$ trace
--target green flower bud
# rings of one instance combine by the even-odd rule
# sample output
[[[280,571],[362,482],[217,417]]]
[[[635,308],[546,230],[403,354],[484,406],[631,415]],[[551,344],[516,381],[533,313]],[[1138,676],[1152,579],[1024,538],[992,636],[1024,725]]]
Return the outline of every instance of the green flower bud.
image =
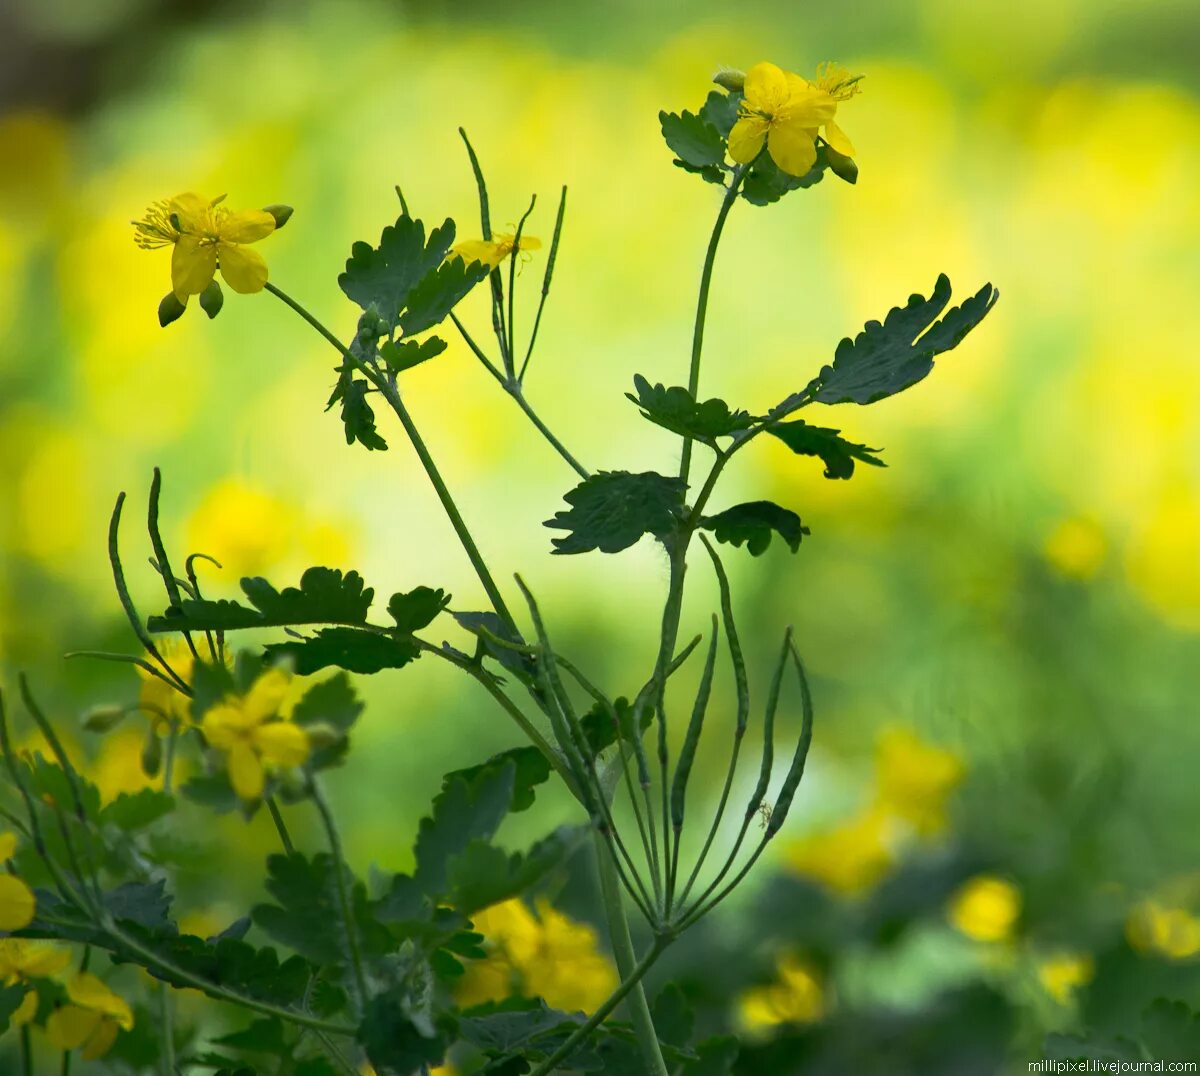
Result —
[[[744,92],[745,72],[734,68],[720,68],[713,77],[713,82],[732,93],[740,93]]]
[[[340,730],[324,722],[317,722],[303,726],[309,741],[311,751],[315,752],[338,745],[345,739],[345,734]]]
[[[156,777],[161,769],[163,751],[161,741],[153,724],[150,724],[143,745],[141,755],[141,763],[143,771],[149,777]]]
[[[109,732],[124,719],[129,710],[124,707],[113,704],[93,706],[82,715],[82,726],[86,731],[101,734]]]
[[[199,296],[199,304],[210,319],[215,318],[222,308],[224,301],[223,292],[218,282],[214,278]]]
[[[858,176],[858,167],[853,159],[839,153],[827,144],[823,148],[829,169],[842,180],[852,185],[856,183]]]
[[[275,204],[264,207],[264,211],[272,215],[275,221],[275,226],[276,230],[283,228],[293,214],[294,210],[291,206],[280,204]]]
[[[163,297],[158,308],[158,318],[161,327],[165,327],[182,316],[186,308],[186,302],[181,302],[172,290]]]

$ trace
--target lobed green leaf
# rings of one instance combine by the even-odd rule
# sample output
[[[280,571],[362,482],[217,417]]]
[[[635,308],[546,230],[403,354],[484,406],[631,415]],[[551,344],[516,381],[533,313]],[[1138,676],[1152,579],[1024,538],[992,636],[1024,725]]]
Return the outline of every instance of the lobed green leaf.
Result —
[[[687,485],[682,479],[664,476],[655,472],[634,473],[617,471],[598,473],[585,480],[563,497],[571,507],[568,511],[558,513],[543,525],[550,528],[570,532],[566,537],[553,539],[554,552],[560,554],[576,554],[596,549],[609,554],[629,548],[647,533],[665,542],[677,527]]]
[[[795,513],[769,501],[756,501],[737,505],[715,515],[701,517],[700,526],[711,531],[719,542],[740,546],[745,543],[751,555],[758,556],[768,548],[773,534],[778,534],[793,552],[797,551],[804,535],[810,533]]]
[[[810,425],[801,420],[767,426],[766,431],[780,440],[797,454],[819,457],[825,465],[824,476],[829,479],[849,479],[853,476],[856,460],[872,466],[885,467],[885,463],[874,454],[882,450],[851,442],[841,437],[839,430]]]

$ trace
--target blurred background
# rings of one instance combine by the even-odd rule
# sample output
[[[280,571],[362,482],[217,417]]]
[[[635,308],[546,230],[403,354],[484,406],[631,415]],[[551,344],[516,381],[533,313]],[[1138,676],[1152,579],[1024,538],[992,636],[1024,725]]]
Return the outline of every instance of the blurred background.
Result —
[[[635,372],[671,384],[685,381],[697,276],[719,195],[671,165],[656,112],[699,107],[716,67],[767,59],[805,73],[832,58],[867,76],[838,119],[858,148],[858,186],[829,179],[772,207],[736,206],[718,260],[701,389],[757,412],[804,385],[844,337],[947,272],[962,298],[990,279],[1002,296],[989,319],[917,388],[868,409],[844,405],[808,417],[882,450],[889,469],[862,468],[846,483],[773,443],[743,453],[719,504],[769,497],[796,509],[813,532],[799,551],[726,556],[760,693],[783,626],[792,623],[814,679],[819,719],[810,772],[771,866],[666,974],[691,975],[724,952],[756,954],[706,1016],[716,1027],[789,1028],[790,1056],[848,1013],[913,1014],[967,984],[983,984],[1008,1006],[982,1018],[1013,1050],[1106,1004],[1140,1010],[1140,1000],[1095,998],[1106,960],[1153,996],[1163,975],[1194,999],[1200,932],[1197,860],[1200,646],[1200,149],[1200,14],[1190,0],[859,3],[824,9],[777,3],[432,3],[8,0],[0,27],[0,680],[23,668],[65,726],[90,703],[134,698],[139,684],[122,667],[62,659],[73,649],[135,650],[112,589],[104,541],[117,491],[130,493],[122,550],[142,614],[161,610],[141,523],[153,465],[164,468],[164,529],[170,549],[211,553],[225,568],[204,574],[210,596],[234,596],[245,573],[292,585],[310,563],[358,569],[382,596],[423,583],[453,591],[456,608],[481,608],[482,598],[401,431],[379,415],[388,453],[346,446],[336,413],[323,414],[337,356],[270,295],[233,296],[213,323],[194,310],[163,331],[155,307],[169,285],[169,254],[136,249],[129,224],[151,202],[185,190],[227,194],[233,208],[293,204],[292,223],[260,246],[275,282],[348,337],[356,313],[335,282],[353,240],[374,240],[396,213],[396,183],[416,215],[476,234],[475,187],[455,128],[468,129],[489,177],[495,223],[515,222],[538,194],[526,232],[549,240],[560,185],[570,189],[562,249],[527,388],[530,400],[591,469],[673,468],[678,446],[623,399]],[[459,342],[404,378],[408,401],[498,578],[519,569],[541,599],[562,647],[613,693],[631,692],[648,670],[666,567],[648,542],[621,556],[551,557],[544,527],[575,480]],[[370,702],[351,765],[332,778],[355,866],[406,867],[416,822],[444,772],[516,743],[518,734],[481,694],[428,661],[357,683]],[[141,728],[129,727],[100,743],[74,734],[109,793],[137,784]],[[262,818],[220,830],[254,861],[273,840]],[[535,254],[520,279],[517,322],[530,325],[544,262]],[[699,562],[687,624],[702,631],[714,596]],[[725,753],[714,724],[700,779],[719,788]],[[566,805],[548,796],[513,841],[554,823]],[[217,891],[201,859],[185,902],[207,908]],[[483,294],[464,307],[478,339],[489,335]]]

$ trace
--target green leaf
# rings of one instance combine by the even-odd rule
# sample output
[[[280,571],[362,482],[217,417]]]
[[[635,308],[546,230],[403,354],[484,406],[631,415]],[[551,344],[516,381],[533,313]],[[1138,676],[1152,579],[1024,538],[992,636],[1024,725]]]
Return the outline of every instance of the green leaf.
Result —
[[[434,335],[422,341],[409,339],[397,342],[387,341],[379,349],[379,353],[390,371],[395,374],[405,371],[433,358],[445,351],[447,343]]]
[[[452,598],[442,590],[423,586],[418,586],[411,591],[393,594],[388,604],[388,612],[396,622],[398,631],[404,634],[411,634],[428,626],[446,607]]]
[[[72,783],[66,772],[54,762],[49,761],[39,752],[33,755],[26,778],[34,799],[49,803],[53,802],[67,814],[73,814],[75,801]],[[101,798],[99,790],[86,777],[76,772],[74,788],[78,790],[84,812],[88,818],[95,818],[100,809]]]
[[[249,608],[233,601],[184,600],[178,608],[170,607],[162,617],[150,617],[148,627],[151,632],[199,631],[292,626],[315,624],[364,624],[374,596],[374,589],[365,587],[362,577],[355,570],[344,574],[339,570],[314,566],[302,573],[299,588],[288,587],[279,592],[266,580],[260,577],[241,579],[241,588],[255,608]]]
[[[731,412],[725,401],[715,398],[698,403],[686,387],[678,386],[666,388],[661,384],[652,385],[640,374],[633,379],[638,395],[627,393],[626,397],[639,406],[644,418],[682,436],[689,436],[710,444],[714,443],[716,437],[731,435],[738,431],[749,429],[756,420],[746,412],[739,410]]]
[[[823,180],[826,163],[823,154],[819,148],[817,160],[812,169],[802,177],[793,176],[777,167],[768,153],[762,153],[750,167],[745,176],[739,192],[741,197],[752,204],[762,206],[772,204],[793,190],[808,188]]]
[[[740,1052],[739,1040],[732,1036],[718,1036],[702,1041],[696,1048],[698,1059],[685,1065],[680,1076],[731,1076]]]
[[[716,130],[722,138],[727,139],[737,119],[743,97],[742,93],[726,93],[719,90],[710,91],[700,112],[701,118]]]
[[[836,349],[833,365],[824,367],[806,391],[813,399],[826,404],[849,402],[866,405],[899,393],[924,379],[933,368],[935,357],[954,348],[988,313],[999,295],[989,283],[959,306],[951,308],[938,322],[933,321],[945,307],[951,296],[950,280],[941,274],[929,299],[913,294],[905,307],[892,308],[882,324],[871,320],[857,337],[843,339]]]
[[[618,732],[613,713],[602,703],[597,702],[580,720],[585,737],[595,756],[617,742]],[[621,737],[627,743],[633,742],[633,708],[624,696],[613,699],[613,706]],[[643,707],[641,722],[641,732],[645,731],[653,720],[653,707]]]
[[[98,821],[102,825],[113,825],[122,830],[129,832],[144,828],[170,813],[174,807],[174,798],[158,789],[144,788],[135,793],[122,792],[101,810]]]
[[[300,726],[325,725],[345,734],[353,727],[364,708],[345,673],[341,672],[312,686],[301,698],[293,709],[291,720]],[[306,764],[317,771],[340,763],[347,750],[347,741],[343,738],[338,742],[314,751]]]
[[[695,1023],[695,1015],[678,983],[668,983],[660,992],[656,998],[652,1010],[653,1022],[659,1037],[662,1041],[678,1047],[686,1047],[692,1036]]]
[[[461,257],[452,257],[422,279],[408,296],[407,309],[400,318],[400,326],[405,336],[411,336],[431,328],[443,321],[472,288],[488,276],[489,268],[480,262],[466,263]]]
[[[792,451],[798,454],[819,457],[825,464],[824,476],[829,479],[849,479],[854,474],[855,460],[874,466],[883,467],[887,465],[875,455],[880,450],[847,441],[841,437],[839,430],[810,425],[802,420],[766,426],[766,431],[785,443]]]
[[[551,871],[563,863],[579,845],[584,828],[563,826],[532,846],[527,853],[508,854],[482,839],[473,840],[460,852],[448,861],[447,874],[450,901],[456,909],[468,915],[526,892]]]
[[[265,646],[264,657],[270,663],[289,661],[297,675],[309,675],[327,667],[334,666],[354,673],[371,674],[387,669],[399,669],[419,657],[420,650],[412,640],[349,627],[323,628],[313,636],[299,640]]]
[[[554,553],[575,554],[597,549],[608,554],[629,548],[647,533],[664,542],[675,531],[683,505],[686,484],[682,479],[664,476],[655,472],[635,473],[616,471],[598,473],[585,480],[563,497],[571,507],[568,511],[558,513],[543,525],[550,528],[569,532],[567,537],[553,539]]]
[[[286,1048],[282,1022],[276,1017],[254,1020],[247,1028],[211,1040],[212,1044],[252,1052],[282,1053]]]
[[[744,542],[752,556],[758,556],[768,548],[773,533],[779,534],[793,552],[797,551],[803,536],[810,533],[795,513],[769,501],[756,501],[737,505],[713,516],[703,516],[699,525],[713,532],[718,542],[741,546]]]
[[[507,998],[498,1002],[491,1002],[474,1007],[465,1013],[460,1021],[459,1034],[466,1041],[493,1056],[507,1055],[525,1049],[537,1041],[544,1053],[552,1048],[539,1040],[552,1033],[575,1030],[583,1020],[579,1015],[565,1013],[551,1008],[541,999]],[[578,1059],[572,1056],[572,1068]]]
[[[9,1025],[10,1018],[24,1000],[26,989],[20,982],[10,986],[0,986],[0,1034],[4,1033]]]
[[[445,1016],[436,1025],[423,1013],[418,1013],[409,1000],[406,987],[401,986],[373,997],[367,1005],[357,1034],[371,1064],[379,1072],[407,1076],[441,1064],[454,1022]]]
[[[483,634],[481,630],[500,639],[521,645],[525,641],[493,611],[468,611],[463,612],[451,612],[451,616],[462,629],[476,636],[478,641],[476,660],[485,655],[493,658],[526,684],[535,684],[537,675],[536,667],[531,657],[497,644]]]
[[[1141,1039],[1150,1057],[1167,1059],[1180,1058],[1192,1058],[1200,1056],[1200,1013],[1193,1012],[1185,1002],[1156,998],[1142,1014]]]
[[[449,772],[443,778],[443,791],[447,790],[454,780],[460,779],[471,785],[478,781],[485,771],[498,771],[510,764],[514,767],[513,789],[509,813],[517,813],[528,809],[535,801],[534,788],[544,783],[550,777],[550,764],[541,751],[532,745],[504,751],[476,766]]]
[[[369,450],[387,451],[388,447],[386,440],[377,432],[375,414],[366,397],[371,390],[369,383],[364,379],[347,376],[336,394],[342,403],[340,415],[345,429],[346,443],[350,445],[357,441]]]
[[[209,808],[220,814],[226,814],[242,808],[242,802],[230,783],[227,771],[223,770],[210,774],[201,774],[190,777],[183,785],[180,791],[184,798],[192,802]]]
[[[697,169],[702,169],[708,166],[721,166],[725,159],[725,142],[719,131],[704,118],[687,111],[677,114],[660,111],[659,116],[663,138],[679,160],[685,164]]]
[[[394,328],[399,321],[401,312],[417,284],[441,265],[455,239],[455,225],[449,218],[440,228],[433,229],[426,243],[424,223],[402,214],[394,224],[384,228],[378,246],[374,248],[362,241],[354,243],[344,272],[337,277],[339,285],[347,296],[365,310],[374,307],[388,328]]]

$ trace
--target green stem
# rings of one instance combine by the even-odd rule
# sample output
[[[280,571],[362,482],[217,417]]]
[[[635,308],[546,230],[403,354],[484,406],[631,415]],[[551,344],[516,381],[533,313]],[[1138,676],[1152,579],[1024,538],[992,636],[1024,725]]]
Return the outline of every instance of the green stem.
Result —
[[[281,813],[273,797],[267,796],[265,802],[286,854],[290,856],[294,854],[295,848]]]
[[[164,1076],[175,1076],[176,1071],[173,1032],[173,1011],[169,988],[165,983],[159,983],[159,1003],[163,1052],[162,1059]]]
[[[68,1050],[63,1050],[60,1068],[60,1076],[70,1076],[72,1065],[72,1053]]]
[[[364,1009],[369,997],[357,931],[354,921],[346,881],[347,867],[339,832],[331,809],[316,776],[312,775],[309,780],[310,790],[324,826],[334,860],[336,890],[357,991],[360,1011]]]
[[[620,1001],[625,1000],[639,1050],[648,1076],[669,1076],[662,1054],[641,979],[658,958],[668,943],[668,936],[660,935],[653,946],[641,961],[637,961],[624,908],[615,862],[603,839],[596,834],[597,863],[601,893],[605,907],[613,952],[622,981],[616,992],[592,1018],[567,1040],[557,1053],[530,1076],[548,1073],[562,1056],[606,1017]]]
[[[179,728],[176,721],[170,720],[165,755],[163,775],[163,792],[171,796],[173,789],[173,774]]]
[[[694,398],[698,393],[705,324],[713,271],[717,250],[727,217],[737,197],[745,169],[739,166],[734,172],[721,205],[708,246],[702,272],[694,329],[688,388]],[[692,437],[684,436],[679,476],[686,482],[689,477],[692,445]]]
[[[20,1034],[22,1069],[23,1076],[34,1076],[32,1045],[29,1026],[27,1023],[22,1025]]]

